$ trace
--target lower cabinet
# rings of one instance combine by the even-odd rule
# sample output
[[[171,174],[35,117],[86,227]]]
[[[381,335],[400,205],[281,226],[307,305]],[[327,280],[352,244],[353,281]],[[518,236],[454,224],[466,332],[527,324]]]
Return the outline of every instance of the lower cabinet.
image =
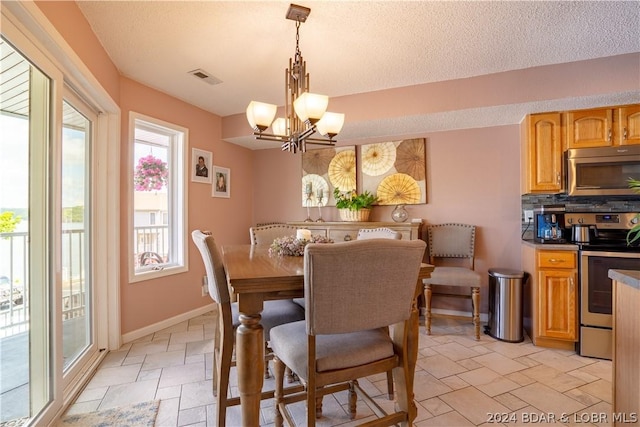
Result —
[[[535,345],[554,348],[575,349],[575,344],[578,340],[578,318],[577,263],[577,250],[548,250],[523,247],[523,264],[530,274],[530,278],[525,288],[524,327]]]
[[[421,223],[372,222],[341,222],[288,222],[288,224],[301,228],[305,228],[311,230],[312,234],[319,234],[332,239],[336,242],[355,240],[360,229],[385,227],[402,233],[402,240],[412,240],[419,239],[422,225]]]

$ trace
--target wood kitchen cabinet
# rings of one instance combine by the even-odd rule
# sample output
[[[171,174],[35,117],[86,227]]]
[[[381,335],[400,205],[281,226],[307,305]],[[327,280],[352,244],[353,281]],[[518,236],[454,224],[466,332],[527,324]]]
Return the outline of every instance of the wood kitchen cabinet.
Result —
[[[530,279],[525,289],[524,326],[534,345],[573,350],[578,339],[577,250],[551,250],[523,247],[523,265],[530,271]]]
[[[561,113],[529,114],[524,122],[524,129],[525,147],[522,152],[524,156],[522,168],[524,177],[522,181],[524,185],[523,194],[532,193],[560,193],[564,190],[563,167],[563,147]]]
[[[618,119],[617,134],[618,140],[620,145],[633,145],[640,144],[640,105],[636,104],[619,108],[618,113],[619,121]]]
[[[640,144],[640,105],[635,104],[625,106],[565,112],[566,137],[567,149]]]
[[[405,223],[387,222],[348,222],[340,221],[338,222],[288,222],[288,224],[301,228],[305,228],[311,230],[312,234],[319,234],[332,239],[336,242],[344,241],[355,240],[360,229],[365,228],[374,228],[385,227],[400,232],[403,240],[412,240],[419,239],[422,225],[421,223],[413,223],[409,222]]]

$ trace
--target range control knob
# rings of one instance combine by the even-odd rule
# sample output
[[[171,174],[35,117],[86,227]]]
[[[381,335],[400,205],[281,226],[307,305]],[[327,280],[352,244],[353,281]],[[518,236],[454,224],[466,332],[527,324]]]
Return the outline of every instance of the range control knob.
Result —
[[[584,222],[584,220],[581,216],[578,220],[579,225],[580,224],[583,224]]]
[[[633,226],[634,225],[638,224],[639,220],[638,216],[634,217],[630,220],[630,222]]]
[[[573,224],[574,221],[572,217],[568,218],[567,222],[569,223],[567,224]]]

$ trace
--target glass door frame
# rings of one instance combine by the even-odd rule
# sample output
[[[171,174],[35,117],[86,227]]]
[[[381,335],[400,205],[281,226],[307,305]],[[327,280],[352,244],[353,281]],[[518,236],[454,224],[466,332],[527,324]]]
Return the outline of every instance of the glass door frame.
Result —
[[[63,379],[62,334],[60,239],[61,227],[59,195],[60,173],[60,152],[62,129],[62,102],[65,84],[100,112],[95,127],[93,174],[94,180],[92,187],[94,216],[92,220],[94,249],[94,270],[96,341],[98,349],[117,350],[121,343],[119,298],[120,268],[120,223],[119,219],[120,193],[120,109],[60,34],[54,28],[34,2],[5,2],[0,9],[2,36],[35,66],[51,79],[51,108],[48,114],[51,124],[43,131],[48,138],[48,148],[39,161],[45,164],[37,187],[47,193],[31,196],[31,201],[37,196],[50,216],[37,224],[45,237],[45,243],[40,243],[32,250],[35,258],[30,261],[42,264],[42,276],[46,282],[46,292],[40,296],[40,308],[47,306],[51,310],[48,316],[40,315],[41,321],[36,335],[31,342],[42,346],[31,355],[32,369],[30,384],[43,391],[32,399],[45,406],[32,414],[28,425],[48,425],[60,416],[80,391],[107,352],[98,350],[71,378]],[[43,362],[48,362],[50,366],[46,373]],[[51,345],[40,344],[47,340]]]

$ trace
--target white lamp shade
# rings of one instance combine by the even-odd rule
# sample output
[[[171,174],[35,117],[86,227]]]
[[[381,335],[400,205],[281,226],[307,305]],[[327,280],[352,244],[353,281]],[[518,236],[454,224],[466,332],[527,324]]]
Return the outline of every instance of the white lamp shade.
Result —
[[[316,128],[320,134],[332,137],[336,135],[340,132],[342,128],[344,123],[345,115],[341,113],[326,112],[322,117],[316,124]]]
[[[266,103],[251,101],[247,108],[246,113],[247,119],[251,127],[263,131],[269,127],[273,121],[275,117],[277,109],[276,105]]]
[[[280,117],[280,118],[275,119],[275,120],[272,124],[273,133],[276,135],[283,136],[287,136],[288,134],[288,120]]]
[[[328,104],[328,96],[305,92],[294,101],[294,109],[300,120],[304,122],[308,120],[310,123],[315,124],[323,115],[326,111]]]

